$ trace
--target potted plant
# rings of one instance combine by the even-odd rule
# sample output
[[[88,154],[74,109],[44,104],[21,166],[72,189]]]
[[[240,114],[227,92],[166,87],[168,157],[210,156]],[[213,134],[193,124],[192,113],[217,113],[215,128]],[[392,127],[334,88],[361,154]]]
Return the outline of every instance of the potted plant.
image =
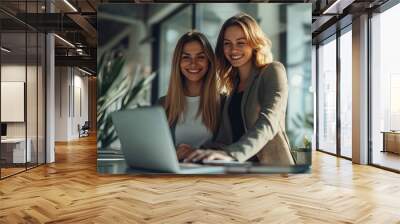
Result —
[[[307,136],[304,136],[303,141],[303,147],[299,147],[292,149],[294,156],[296,160],[296,164],[299,165],[311,164],[312,160],[312,149],[311,142]]]
[[[128,68],[126,56],[121,54],[105,53],[99,59],[98,66],[99,70],[97,82],[97,126],[97,139],[99,152],[112,149],[110,147],[118,138],[112,122],[110,114],[115,111],[136,108],[143,100],[142,93],[147,89],[155,76],[155,72],[148,74],[144,74],[140,65],[129,66],[136,68],[131,70],[125,68]]]

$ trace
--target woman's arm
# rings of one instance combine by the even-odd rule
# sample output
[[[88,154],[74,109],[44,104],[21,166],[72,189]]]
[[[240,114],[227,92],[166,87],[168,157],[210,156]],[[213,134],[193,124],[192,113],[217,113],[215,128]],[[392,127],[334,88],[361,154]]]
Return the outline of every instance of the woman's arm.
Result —
[[[288,87],[285,69],[281,63],[271,63],[261,74],[258,92],[259,101],[261,109],[257,120],[254,126],[249,128],[245,134],[238,141],[222,148],[230,155],[239,161],[245,161],[257,153],[276,135],[281,128],[281,124],[280,123],[286,109],[288,93]]]

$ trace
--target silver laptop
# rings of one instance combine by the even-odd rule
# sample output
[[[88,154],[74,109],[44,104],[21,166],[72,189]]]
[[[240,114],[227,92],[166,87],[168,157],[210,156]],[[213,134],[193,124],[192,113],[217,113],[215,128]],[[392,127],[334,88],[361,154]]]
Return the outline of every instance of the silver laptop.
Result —
[[[111,114],[113,123],[115,127],[121,143],[121,148],[126,161],[129,166],[135,169],[141,169],[146,172],[153,171],[156,173],[168,173],[191,174],[224,173],[224,167],[220,166],[207,166],[199,164],[179,164],[174,144],[171,135],[164,109],[158,105],[154,107],[142,107],[134,109],[114,112]]]

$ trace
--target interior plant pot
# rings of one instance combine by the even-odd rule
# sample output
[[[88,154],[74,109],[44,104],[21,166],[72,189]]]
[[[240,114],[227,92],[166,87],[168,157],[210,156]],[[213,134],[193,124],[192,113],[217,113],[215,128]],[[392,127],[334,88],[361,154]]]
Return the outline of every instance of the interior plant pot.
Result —
[[[311,148],[297,148],[293,150],[296,160],[296,164],[299,165],[311,164],[312,158],[311,152]]]

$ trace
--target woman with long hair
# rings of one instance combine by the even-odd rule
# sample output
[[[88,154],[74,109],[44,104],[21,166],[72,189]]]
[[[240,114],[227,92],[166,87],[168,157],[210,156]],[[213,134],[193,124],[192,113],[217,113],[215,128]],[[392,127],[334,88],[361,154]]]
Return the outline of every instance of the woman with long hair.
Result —
[[[214,160],[212,159],[246,161],[256,161],[264,164],[275,165],[293,165],[294,161],[290,151],[289,142],[285,130],[285,117],[288,95],[288,88],[286,72],[284,67],[281,63],[273,61],[271,50],[271,43],[255,20],[247,14],[242,13],[228,19],[223,25],[220,31],[216,46],[217,70],[227,96],[222,115],[221,126],[216,141],[224,145],[218,150],[195,150],[185,157],[185,161]]]
[[[166,96],[160,98],[159,103],[165,108],[167,117],[175,143],[178,147],[178,157],[182,157],[191,148],[198,148],[204,144],[211,141],[218,128],[220,112],[220,95],[217,86],[216,65],[214,52],[208,40],[202,33],[193,31],[185,34],[178,40],[173,56],[169,87]]]

